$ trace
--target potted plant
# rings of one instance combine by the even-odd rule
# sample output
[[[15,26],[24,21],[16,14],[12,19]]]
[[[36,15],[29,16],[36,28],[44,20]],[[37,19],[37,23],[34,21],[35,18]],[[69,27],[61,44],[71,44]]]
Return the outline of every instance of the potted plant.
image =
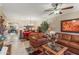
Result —
[[[49,25],[47,21],[43,21],[41,25],[41,31],[45,33],[45,31],[46,33],[49,27]]]

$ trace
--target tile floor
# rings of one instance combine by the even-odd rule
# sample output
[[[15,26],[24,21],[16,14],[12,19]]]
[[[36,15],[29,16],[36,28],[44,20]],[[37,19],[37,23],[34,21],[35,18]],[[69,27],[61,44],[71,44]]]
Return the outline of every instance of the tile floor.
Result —
[[[12,53],[11,51],[12,54],[10,55],[28,55],[28,53],[25,48],[29,45],[27,44],[29,43],[22,42],[20,41],[19,40],[17,45],[12,45]],[[26,47],[25,46],[26,43]]]
[[[11,53],[11,55],[28,55],[28,53],[26,49],[24,48],[28,48],[30,46],[29,41],[26,41],[22,42],[19,38],[19,36],[15,34],[10,34],[12,35],[8,35],[8,40],[7,38],[8,44],[9,42],[12,46]]]

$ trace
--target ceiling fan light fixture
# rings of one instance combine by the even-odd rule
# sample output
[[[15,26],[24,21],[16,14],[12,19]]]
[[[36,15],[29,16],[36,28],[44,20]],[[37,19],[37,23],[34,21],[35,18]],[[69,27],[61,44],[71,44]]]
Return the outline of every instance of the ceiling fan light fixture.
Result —
[[[54,10],[54,14],[59,14],[60,12],[60,10],[56,10],[55,12]]]

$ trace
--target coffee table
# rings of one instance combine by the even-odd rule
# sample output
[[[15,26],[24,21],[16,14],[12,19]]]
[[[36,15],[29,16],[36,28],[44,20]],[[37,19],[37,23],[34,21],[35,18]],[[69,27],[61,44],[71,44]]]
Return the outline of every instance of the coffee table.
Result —
[[[62,45],[56,43],[56,46],[54,46],[50,44],[51,45],[48,44],[42,45],[42,47],[47,54],[50,55],[63,55],[66,50],[69,48]]]

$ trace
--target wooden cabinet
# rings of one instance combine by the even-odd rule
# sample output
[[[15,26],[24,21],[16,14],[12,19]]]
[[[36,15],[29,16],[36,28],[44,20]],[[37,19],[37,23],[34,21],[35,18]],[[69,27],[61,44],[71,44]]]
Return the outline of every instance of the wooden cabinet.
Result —
[[[3,41],[0,41],[0,52],[3,46]]]
[[[6,54],[9,55],[11,55],[11,45],[7,45],[8,49]]]

